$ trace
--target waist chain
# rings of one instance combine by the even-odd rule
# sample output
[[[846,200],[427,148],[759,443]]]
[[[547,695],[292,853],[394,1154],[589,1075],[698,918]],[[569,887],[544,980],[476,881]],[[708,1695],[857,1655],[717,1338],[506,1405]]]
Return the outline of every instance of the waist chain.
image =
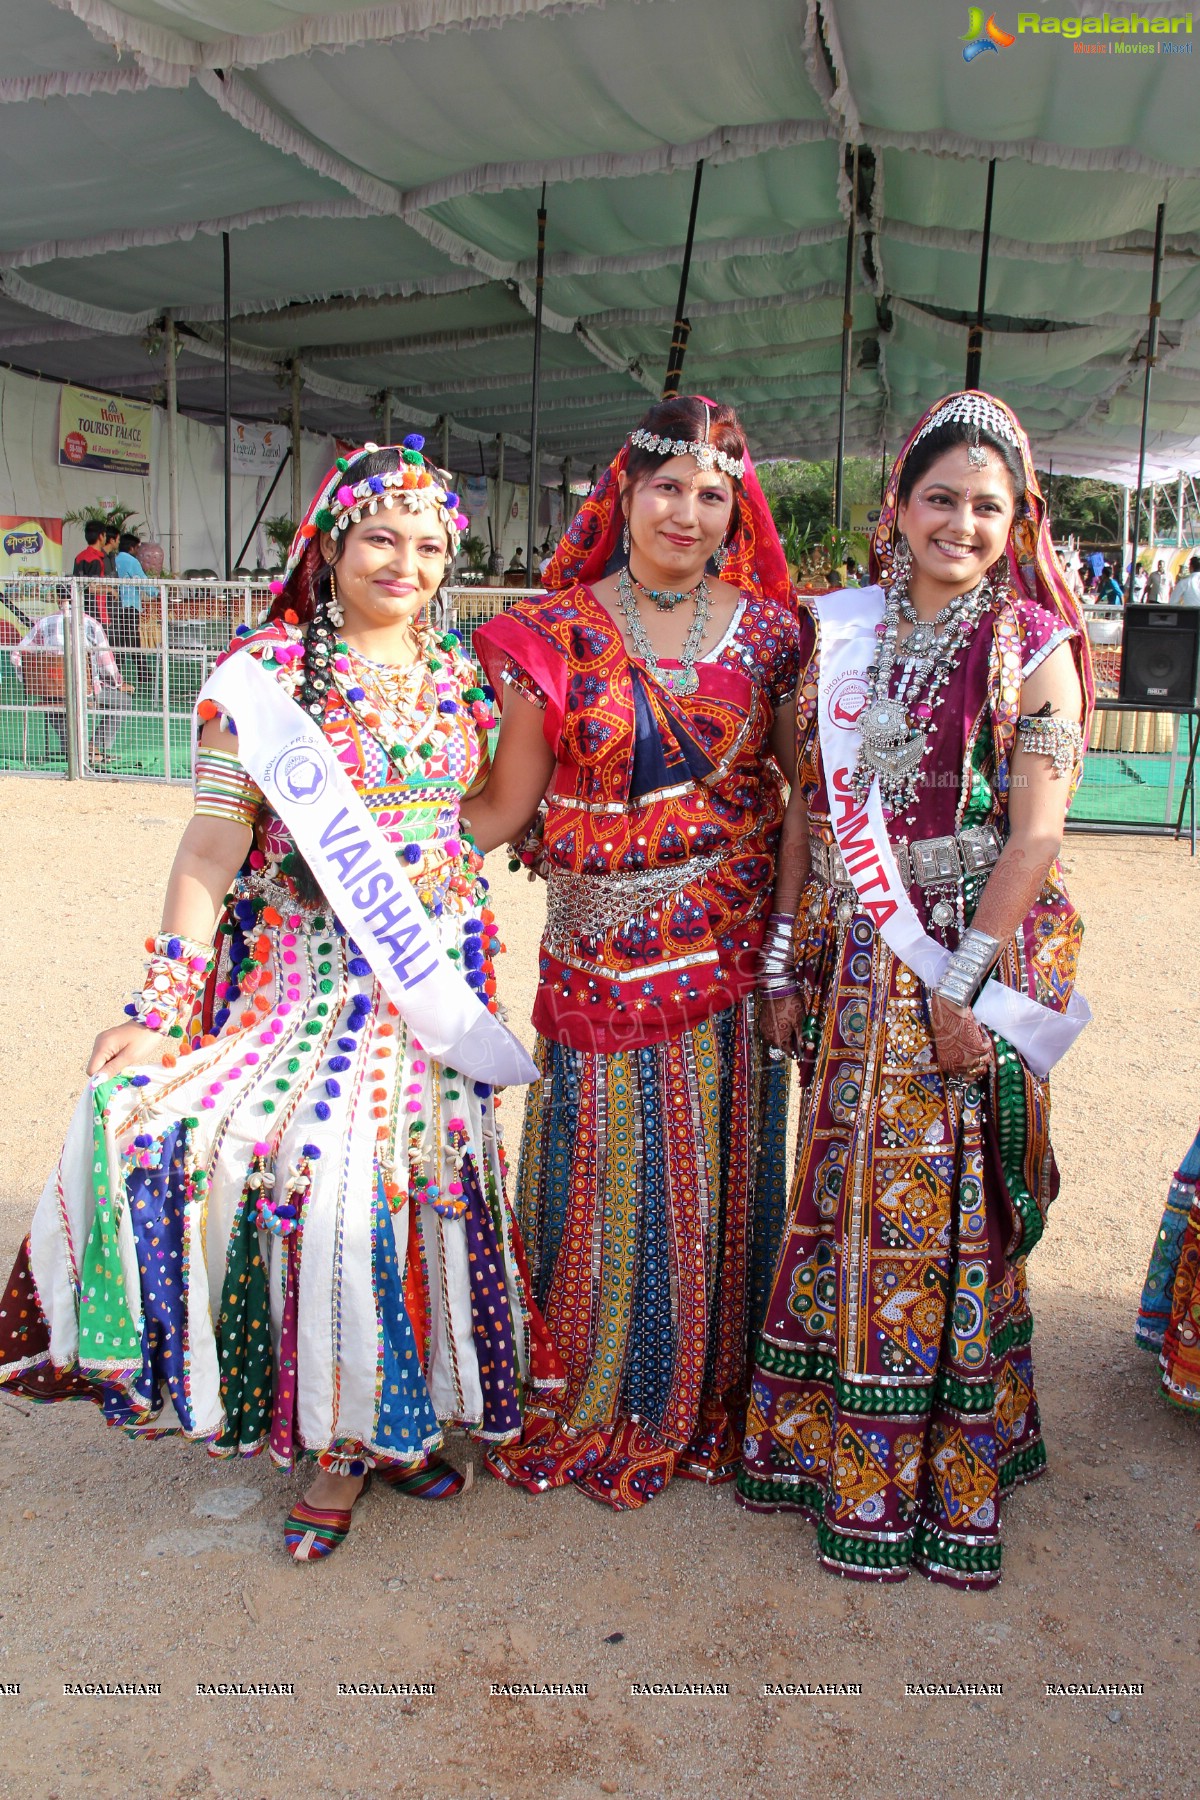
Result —
[[[679,895],[683,890],[731,859],[729,851],[690,858],[685,863],[661,869],[589,875],[551,868],[548,877],[546,935],[548,942],[567,944],[580,937],[598,937],[618,926],[627,924]]]
[[[1003,848],[1003,839],[995,825],[964,827],[959,833],[891,844],[904,887],[935,887],[955,883],[964,876],[984,873],[997,862]],[[814,876],[828,886],[855,890],[855,885],[837,844],[815,836],[811,841],[812,871]]]

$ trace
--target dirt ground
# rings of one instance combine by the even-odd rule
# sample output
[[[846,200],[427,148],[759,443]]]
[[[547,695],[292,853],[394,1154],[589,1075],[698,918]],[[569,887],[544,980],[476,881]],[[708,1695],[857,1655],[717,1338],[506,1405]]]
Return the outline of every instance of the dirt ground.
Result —
[[[964,1596],[914,1578],[899,1588],[843,1582],[819,1568],[809,1526],[736,1510],[730,1491],[677,1483],[644,1513],[615,1517],[572,1492],[527,1498],[482,1475],[460,1501],[436,1507],[381,1491],[366,1497],[347,1545],[326,1565],[293,1566],[279,1540],[294,1483],[263,1460],[231,1465],[177,1442],[135,1443],[105,1429],[90,1406],[43,1409],[0,1395],[0,1795],[99,1800],[252,1800],[273,1795],[589,1799],[593,1796],[997,1796],[1200,1796],[1193,1723],[1200,1678],[1200,1426],[1157,1398],[1154,1363],[1132,1341],[1133,1316],[1170,1173],[1195,1131],[1200,968],[1195,922],[1200,870],[1185,847],[1134,839],[1072,837],[1066,858],[1089,929],[1082,979],[1097,1016],[1057,1078],[1054,1125],[1064,1187],[1032,1265],[1038,1383],[1052,1472],[1006,1506],[1005,1581],[992,1593]],[[176,787],[0,779],[4,935],[0,947],[0,1264],[9,1267],[73,1106],[90,1042],[134,985],[189,795]],[[506,874],[499,856],[493,876],[510,954],[501,965],[504,996],[526,1034],[542,893]],[[161,1682],[160,1697],[64,1696],[64,1682]],[[198,1695],[197,1683],[294,1683],[292,1695]],[[338,1694],[338,1682],[436,1684],[425,1696]],[[1047,1683],[1141,1684],[1135,1695],[1047,1696]],[[862,1693],[766,1697],[766,1683],[859,1684]],[[586,1683],[587,1694],[493,1695],[491,1683]],[[635,1683],[727,1684],[728,1693],[637,1695]],[[906,1695],[910,1683],[999,1684],[1002,1692]]]

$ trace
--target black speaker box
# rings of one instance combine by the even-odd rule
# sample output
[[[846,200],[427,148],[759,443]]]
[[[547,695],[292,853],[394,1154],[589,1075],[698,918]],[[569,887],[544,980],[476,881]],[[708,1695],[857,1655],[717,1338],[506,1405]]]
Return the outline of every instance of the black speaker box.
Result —
[[[1125,612],[1119,691],[1121,704],[1151,711],[1185,710],[1197,707],[1200,684],[1200,608],[1151,604],[1128,606]]]

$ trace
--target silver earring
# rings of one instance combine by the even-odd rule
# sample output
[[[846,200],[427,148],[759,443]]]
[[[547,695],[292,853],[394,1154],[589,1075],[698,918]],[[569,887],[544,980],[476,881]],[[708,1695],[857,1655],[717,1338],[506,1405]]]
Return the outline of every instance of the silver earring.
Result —
[[[906,584],[912,569],[912,553],[907,538],[901,534],[893,550],[892,569],[893,580]]]
[[[727,544],[722,542],[714,552],[711,559],[718,574],[722,572],[728,560],[730,552]]]
[[[628,559],[631,552],[631,539],[628,522],[627,518],[623,526],[622,537],[622,546],[625,557]]]
[[[327,605],[327,614],[330,624],[337,628],[343,627],[345,621],[344,612],[339,602],[334,571],[331,564],[329,572],[330,576],[330,599]]]

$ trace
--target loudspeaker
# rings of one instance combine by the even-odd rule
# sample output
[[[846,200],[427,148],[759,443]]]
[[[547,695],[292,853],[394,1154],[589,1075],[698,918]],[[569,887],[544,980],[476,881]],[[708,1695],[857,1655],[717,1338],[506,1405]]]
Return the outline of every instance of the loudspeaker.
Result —
[[[1197,707],[1200,684],[1200,608],[1151,604],[1130,606],[1125,610],[1119,693],[1121,704],[1153,711],[1185,710]]]

